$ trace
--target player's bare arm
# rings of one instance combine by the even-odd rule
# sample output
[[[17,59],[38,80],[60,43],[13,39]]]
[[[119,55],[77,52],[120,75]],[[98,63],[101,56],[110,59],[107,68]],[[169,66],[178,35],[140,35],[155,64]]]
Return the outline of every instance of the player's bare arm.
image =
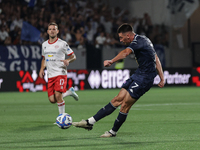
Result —
[[[45,61],[45,57],[43,57],[41,64],[41,66],[39,74],[40,78],[43,78],[44,76],[44,70],[46,66]]]
[[[64,64],[66,66],[70,65],[68,64],[76,60],[76,56],[77,55],[73,54],[71,55],[70,55],[68,59],[62,60],[61,60]]]
[[[126,58],[126,57],[132,53],[132,50],[128,48],[127,48],[123,50],[118,54],[118,55],[111,60],[105,60],[104,62],[104,66],[107,67],[111,66],[111,65],[119,60]]]
[[[159,82],[158,86],[162,88],[163,87],[164,87],[165,82],[162,68],[160,61],[157,55],[155,55],[156,59],[156,69],[160,78],[160,82]]]

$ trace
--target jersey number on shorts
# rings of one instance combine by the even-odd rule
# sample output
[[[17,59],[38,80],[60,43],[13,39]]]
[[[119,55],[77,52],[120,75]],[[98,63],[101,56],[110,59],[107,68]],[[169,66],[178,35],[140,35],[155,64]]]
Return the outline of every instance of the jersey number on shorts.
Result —
[[[133,94],[133,88],[135,88],[139,86],[135,81],[135,85],[132,86],[130,90]]]
[[[60,85],[63,85],[64,83],[64,79],[60,79]]]
[[[61,87],[59,88],[63,89],[64,81],[64,79],[60,79],[60,83]]]

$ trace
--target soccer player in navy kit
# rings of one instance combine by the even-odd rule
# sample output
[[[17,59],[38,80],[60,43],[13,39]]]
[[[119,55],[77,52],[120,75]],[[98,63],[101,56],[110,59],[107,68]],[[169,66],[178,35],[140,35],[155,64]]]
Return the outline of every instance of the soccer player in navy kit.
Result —
[[[162,67],[159,59],[155,51],[151,42],[148,38],[144,36],[138,35],[134,32],[132,26],[126,23],[121,25],[118,29],[118,33],[120,41],[127,45],[129,45],[126,49],[122,50],[117,56],[110,60],[105,60],[104,63],[105,68],[110,66],[117,61],[125,58],[132,53],[135,53],[135,58],[139,66],[133,75],[123,83],[122,87],[120,91],[117,96],[112,99],[106,106],[101,109],[93,116],[86,120],[83,120],[79,122],[73,122],[74,126],[90,130],[93,128],[94,123],[98,121],[106,116],[111,114],[117,107],[121,105],[120,111],[118,116],[114,123],[112,130],[107,131],[99,137],[112,137],[116,136],[117,132],[126,119],[129,111],[132,105],[145,93],[153,86],[153,81],[158,72],[160,78],[159,87],[164,87],[164,79]]]

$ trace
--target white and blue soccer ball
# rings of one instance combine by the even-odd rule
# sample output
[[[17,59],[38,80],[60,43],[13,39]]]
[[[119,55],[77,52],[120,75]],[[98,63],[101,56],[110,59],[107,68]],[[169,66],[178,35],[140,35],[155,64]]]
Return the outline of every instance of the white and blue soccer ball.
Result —
[[[65,113],[58,115],[56,119],[56,123],[58,126],[59,127],[62,129],[68,129],[72,124],[72,118],[69,114]]]

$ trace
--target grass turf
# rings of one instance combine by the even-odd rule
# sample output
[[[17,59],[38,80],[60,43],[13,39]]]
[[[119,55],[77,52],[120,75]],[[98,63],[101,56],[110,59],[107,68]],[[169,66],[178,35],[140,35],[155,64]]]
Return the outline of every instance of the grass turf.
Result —
[[[112,138],[99,138],[100,135],[111,128],[118,114],[119,110],[118,108],[114,113],[95,124],[93,130],[87,131],[83,129],[72,127],[66,130],[58,128],[56,125],[53,125],[58,114],[57,104],[50,104],[47,97],[47,93],[43,92],[29,93],[7,92],[0,92],[0,116],[1,120],[0,127],[0,149],[4,150],[8,149],[27,150],[69,150],[89,150],[94,149],[98,150],[102,149],[143,150],[197,150],[200,146],[200,136],[199,131],[200,119],[200,88],[194,87],[166,87],[162,89],[154,87],[141,98],[130,110],[127,120],[120,129],[116,137]],[[66,112],[70,114],[74,121],[79,121],[82,119],[86,119],[94,115],[98,110],[109,102],[119,91],[119,89],[114,89],[110,90],[92,90],[78,91],[77,93],[81,99],[78,102],[74,101],[72,97],[65,97],[66,107]]]

